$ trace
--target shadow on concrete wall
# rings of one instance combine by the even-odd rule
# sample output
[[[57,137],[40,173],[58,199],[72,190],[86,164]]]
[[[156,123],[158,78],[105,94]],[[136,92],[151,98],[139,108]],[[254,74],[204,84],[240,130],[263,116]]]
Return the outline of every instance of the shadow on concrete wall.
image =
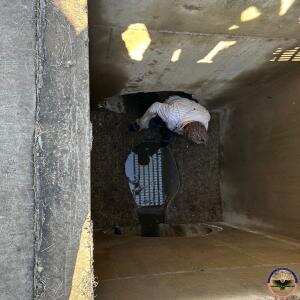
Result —
[[[118,59],[112,62],[111,59],[112,51],[116,57],[122,57],[126,51],[125,47],[123,54],[121,49],[112,48],[113,31],[114,29],[108,24],[106,24],[102,18],[101,13],[103,13],[102,5],[102,1],[93,1],[89,1],[89,30],[90,46],[89,50],[90,64],[90,100],[91,110],[97,109],[97,104],[102,101],[104,97],[109,97],[117,94],[127,85],[128,78]],[[100,23],[102,25],[93,25]],[[106,30],[110,27],[109,31]]]

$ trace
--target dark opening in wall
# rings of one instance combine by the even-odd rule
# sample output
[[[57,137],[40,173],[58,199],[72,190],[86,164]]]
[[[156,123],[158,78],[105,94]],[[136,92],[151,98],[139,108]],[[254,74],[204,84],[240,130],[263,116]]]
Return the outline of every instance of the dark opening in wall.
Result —
[[[125,174],[125,162],[132,148],[143,140],[143,138],[150,132],[128,133],[128,126],[137,116],[142,114],[154,101],[163,101],[173,94],[192,99],[191,95],[183,92],[163,91],[164,92],[139,93],[123,95],[125,105],[128,113],[120,114],[101,109],[94,109],[91,113],[91,120],[93,124],[93,143],[91,167],[92,201],[92,214],[95,230],[106,231],[116,227],[136,226],[139,222],[136,212],[134,202]],[[181,180],[181,187],[175,198],[168,207],[166,214],[166,221],[173,224],[186,223],[212,222],[221,220],[222,216],[219,181],[220,172],[219,167],[219,117],[218,113],[212,113],[208,132],[210,137],[206,146],[194,144],[179,136],[169,147],[177,163]]]

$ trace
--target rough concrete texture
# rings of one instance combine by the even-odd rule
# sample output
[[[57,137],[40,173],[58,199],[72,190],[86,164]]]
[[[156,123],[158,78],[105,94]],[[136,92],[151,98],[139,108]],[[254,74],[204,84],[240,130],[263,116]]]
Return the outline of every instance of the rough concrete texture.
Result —
[[[220,192],[219,141],[219,118],[218,114],[212,113],[208,131],[209,135],[207,146],[200,146],[188,141],[183,138],[178,138],[171,148],[179,168],[181,179],[181,188],[172,206],[171,204],[167,215],[169,221],[173,223],[185,223],[210,222],[222,220],[222,212]]]
[[[108,229],[117,224],[122,225],[127,225],[135,222],[134,205],[126,178],[124,167],[127,156],[130,152],[131,147],[134,145],[134,135],[129,135],[127,128],[130,120],[128,116],[100,110],[91,112],[91,121],[93,125],[93,146],[91,154],[91,182],[92,204],[92,217],[95,228]]]
[[[127,127],[135,119],[125,114],[118,114],[102,110],[91,112],[91,118],[93,125],[92,174],[91,172],[93,218],[95,229],[109,229],[114,225],[131,225],[137,222],[134,207],[134,202],[131,195],[124,171],[125,161],[133,145],[138,144],[146,133],[136,134],[129,134]],[[219,119],[217,114],[213,114],[209,130],[209,141],[206,147],[194,144],[181,137],[177,138],[175,142],[171,145],[171,149],[178,164],[182,182],[180,191],[168,211],[167,216],[169,222],[178,223],[195,223],[203,221],[220,221],[222,217],[221,203],[219,185]]]
[[[260,77],[260,72],[271,72],[273,77],[280,76],[283,64],[279,64],[276,68],[270,61],[273,57],[273,51],[280,47],[284,49],[290,49],[297,45],[299,27],[298,20],[300,9],[300,3],[296,0],[285,15],[279,16],[281,1],[267,1],[263,0],[251,1],[213,1],[209,0],[195,1],[176,0],[158,1],[131,1],[91,0],[90,5],[91,75],[92,101],[99,101],[102,96],[110,96],[119,92],[155,91],[164,90],[183,90],[194,94],[204,102],[216,105],[220,101],[224,92],[234,89],[234,95],[239,95],[239,91],[250,84],[256,84],[265,79]],[[142,23],[147,26],[152,42],[145,53],[142,61],[135,61],[130,58],[121,37],[122,32],[126,30],[130,24]],[[213,59],[213,63],[196,63],[205,56],[221,41],[236,41],[235,45],[221,51]],[[241,23],[241,12],[254,5],[260,14],[257,18]],[[176,49],[182,49],[182,53],[177,62],[170,62],[172,54]],[[228,30],[233,25],[240,26],[235,30]],[[255,71],[256,76],[249,77]]]
[[[225,227],[224,231],[201,238],[152,238],[107,236],[96,234],[95,255],[97,259],[95,263],[95,273],[101,281],[95,293],[97,299],[139,300],[158,299],[164,300],[183,299],[212,299],[216,300],[233,299],[246,300],[250,299],[261,300],[271,300],[275,298],[270,295],[266,285],[267,280],[272,270],[279,266],[285,266],[299,274],[300,269],[299,258],[300,246],[278,238],[255,234]],[[298,289],[290,300],[299,300],[300,293]]]
[[[300,207],[299,201],[300,191],[299,187],[300,173],[299,165],[300,161],[299,154],[300,138],[300,107],[299,96],[300,92],[299,79],[299,66],[297,71],[282,74],[281,78],[266,85],[263,89],[253,90],[251,94],[245,95],[244,100],[227,106],[228,114],[221,126],[226,130],[223,137],[224,153],[224,161],[222,181],[222,196],[224,204],[224,217],[226,221],[240,225],[277,233],[299,239],[300,235],[300,223],[299,219]]]
[[[34,210],[32,153],[36,99],[35,94],[35,35],[34,12],[34,1],[2,1],[1,6],[0,31],[1,40],[0,47],[0,141],[0,198],[1,202],[0,217],[0,234],[1,238],[0,251],[0,299],[6,300],[19,299],[32,299],[33,291],[34,245]]]
[[[37,8],[38,12],[37,44],[38,48],[37,91],[37,107],[34,156],[35,166],[36,227],[38,231],[36,237],[35,297],[39,299],[69,299],[70,291],[83,225],[90,212],[90,172],[89,157],[91,145],[91,129],[89,119],[88,48],[87,23],[86,9],[83,2],[79,1],[68,6],[59,1],[40,1]],[[88,298],[92,297],[91,284],[81,291],[88,293]],[[88,271],[83,285],[92,278],[92,270]]]

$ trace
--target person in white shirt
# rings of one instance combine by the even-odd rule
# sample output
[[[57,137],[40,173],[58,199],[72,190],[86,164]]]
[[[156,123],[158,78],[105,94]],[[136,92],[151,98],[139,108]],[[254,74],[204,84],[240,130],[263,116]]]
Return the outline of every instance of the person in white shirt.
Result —
[[[206,108],[195,101],[177,96],[170,97],[162,103],[156,102],[151,105],[141,118],[137,120],[134,126],[136,130],[159,127],[163,126],[162,121],[169,131],[184,136],[198,144],[206,144],[208,137],[207,131],[208,129],[210,118],[210,114]]]
[[[129,95],[127,100],[125,96],[115,96],[106,100],[103,107],[116,112],[126,112],[128,108],[127,102],[136,102],[135,106],[144,107],[140,118],[134,123],[129,126],[129,131],[137,131],[145,129],[150,129],[159,128],[162,137],[161,144],[162,146],[166,146],[171,143],[177,134],[181,135],[198,144],[206,144],[208,139],[207,130],[208,132],[209,122],[211,117],[209,111],[195,100],[189,99],[184,95],[188,95],[182,92],[183,95],[165,95],[166,99],[161,97],[160,93],[140,93],[135,95]],[[153,100],[157,96],[157,101]],[[161,92],[162,95],[167,92]]]

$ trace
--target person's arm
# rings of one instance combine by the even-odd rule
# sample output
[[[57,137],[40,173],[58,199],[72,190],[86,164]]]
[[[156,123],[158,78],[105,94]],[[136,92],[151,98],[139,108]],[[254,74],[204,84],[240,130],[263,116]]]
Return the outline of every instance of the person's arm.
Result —
[[[148,128],[150,120],[155,117],[158,113],[159,110],[163,104],[158,102],[156,102],[152,104],[141,118],[137,120],[137,124],[139,125],[141,129],[145,129]]]

